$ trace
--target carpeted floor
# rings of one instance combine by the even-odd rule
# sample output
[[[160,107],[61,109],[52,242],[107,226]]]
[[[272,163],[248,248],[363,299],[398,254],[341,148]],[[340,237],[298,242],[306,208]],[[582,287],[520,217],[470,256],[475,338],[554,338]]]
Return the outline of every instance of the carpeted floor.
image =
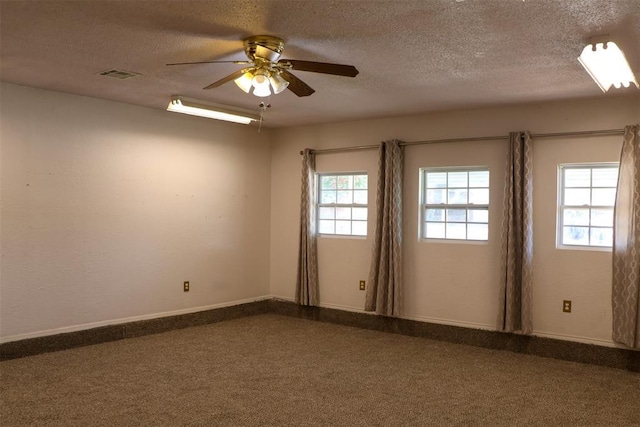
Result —
[[[640,426],[640,373],[390,334],[268,314],[8,361],[0,362],[0,425],[5,426],[44,425],[104,425],[115,426],[164,425],[283,426],[332,425],[357,426],[418,425],[446,426],[451,425],[515,426],[534,425],[575,426]]]

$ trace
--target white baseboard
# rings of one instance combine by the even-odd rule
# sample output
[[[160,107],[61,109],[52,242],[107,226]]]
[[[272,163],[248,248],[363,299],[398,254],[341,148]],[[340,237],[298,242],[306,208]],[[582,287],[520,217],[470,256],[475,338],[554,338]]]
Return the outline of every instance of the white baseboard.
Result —
[[[0,343],[16,341],[53,335],[84,330],[105,326],[115,325],[140,321],[193,313],[255,302],[272,299],[270,296],[259,297],[240,300],[204,306],[195,307],[171,311],[109,320],[82,324],[46,330],[8,336],[4,337],[0,337]]]

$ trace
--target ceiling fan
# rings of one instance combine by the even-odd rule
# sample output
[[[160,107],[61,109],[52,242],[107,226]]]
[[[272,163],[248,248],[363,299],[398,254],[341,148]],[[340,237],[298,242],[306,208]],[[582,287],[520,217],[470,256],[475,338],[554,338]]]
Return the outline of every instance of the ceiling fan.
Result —
[[[355,77],[359,72],[354,66],[338,64],[288,59],[280,60],[281,53],[284,49],[284,40],[278,37],[265,35],[259,35],[243,39],[244,50],[248,60],[242,61],[211,61],[172,63],[166,65],[180,65],[214,63],[229,63],[249,65],[205,87],[204,89],[212,89],[233,80],[244,92],[260,97],[264,97],[282,92],[287,88],[299,97],[309,96],[316,91],[289,71],[291,70],[311,72],[351,77]]]

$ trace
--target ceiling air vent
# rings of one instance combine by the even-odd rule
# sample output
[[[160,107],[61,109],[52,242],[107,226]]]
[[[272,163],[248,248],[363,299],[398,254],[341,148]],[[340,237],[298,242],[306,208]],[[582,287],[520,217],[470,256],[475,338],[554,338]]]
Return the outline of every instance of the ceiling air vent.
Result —
[[[100,75],[109,77],[123,80],[138,76],[141,74],[127,71],[113,69],[111,70],[110,70],[99,73]]]

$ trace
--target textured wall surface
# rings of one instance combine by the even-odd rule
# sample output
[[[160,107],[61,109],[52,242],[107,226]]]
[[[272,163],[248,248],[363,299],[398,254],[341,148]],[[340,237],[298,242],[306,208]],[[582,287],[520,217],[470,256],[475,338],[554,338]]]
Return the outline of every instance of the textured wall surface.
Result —
[[[246,127],[123,104],[4,84],[1,97],[2,137],[1,225],[2,259],[0,298],[0,336],[4,338],[93,326],[126,319],[137,319],[227,304],[268,295],[269,205],[270,145],[266,134],[257,134],[255,127]],[[181,289],[184,280],[190,280],[191,288],[187,294]]]

